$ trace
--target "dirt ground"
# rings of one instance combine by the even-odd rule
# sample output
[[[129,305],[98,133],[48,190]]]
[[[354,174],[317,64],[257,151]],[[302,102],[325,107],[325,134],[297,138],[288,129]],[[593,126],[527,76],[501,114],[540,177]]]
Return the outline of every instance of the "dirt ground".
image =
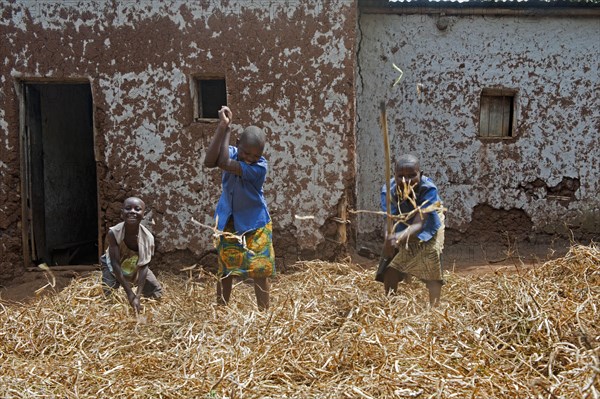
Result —
[[[75,270],[67,271],[54,271],[53,274],[55,279],[54,283],[54,287],[48,286],[52,281],[43,271],[30,271],[8,283],[0,286],[0,300],[4,302],[13,303],[24,303],[28,300],[36,297],[36,291],[46,286],[38,295],[46,295],[58,292],[67,286],[74,277],[89,275],[90,271],[79,272]]]
[[[508,248],[504,246],[461,245],[447,246],[444,251],[442,261],[444,270],[462,274],[512,273],[541,264],[548,260],[564,255],[569,248],[562,242],[561,244],[531,245],[518,248]],[[0,286],[0,301],[7,303],[24,303],[37,296],[50,295],[61,290],[67,286],[73,278],[85,276],[95,272],[74,266],[67,270],[52,271],[55,279],[53,287],[49,286],[51,279],[47,274],[41,271],[30,271],[10,282]],[[374,271],[377,267],[378,261],[378,255],[368,251],[356,251],[352,250],[348,258],[341,261],[348,261]],[[46,287],[36,294],[36,290]],[[84,268],[89,270],[89,265]],[[160,276],[160,271],[156,274]]]

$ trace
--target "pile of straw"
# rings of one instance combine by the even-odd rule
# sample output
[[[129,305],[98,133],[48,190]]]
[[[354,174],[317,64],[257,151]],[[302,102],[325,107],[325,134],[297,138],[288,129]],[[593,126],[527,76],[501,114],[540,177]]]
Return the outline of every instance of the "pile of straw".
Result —
[[[252,286],[242,283],[235,286],[229,307],[214,306],[214,278],[192,270],[193,278],[161,276],[167,294],[161,303],[145,300],[143,315],[134,316],[122,293],[111,299],[102,299],[98,275],[77,279],[57,295],[45,296],[25,306],[3,305],[0,309],[0,398],[99,398],[414,398],[599,398],[600,384],[600,250],[594,246],[574,246],[565,257],[521,273],[466,276],[448,273],[440,308],[428,309],[426,290],[420,282],[401,284],[402,292],[398,296],[384,297],[382,285],[373,280],[373,272],[346,263],[304,262],[302,271],[277,277],[272,285],[272,307],[267,313],[257,312]]]

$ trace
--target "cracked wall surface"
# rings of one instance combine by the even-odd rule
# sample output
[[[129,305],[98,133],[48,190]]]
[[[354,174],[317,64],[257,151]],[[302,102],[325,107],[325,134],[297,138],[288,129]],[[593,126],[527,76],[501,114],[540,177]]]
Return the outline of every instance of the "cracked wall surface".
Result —
[[[8,279],[22,272],[22,252],[19,139],[19,84],[29,81],[89,81],[92,90],[101,218],[101,235],[118,220],[121,203],[127,196],[137,195],[146,200],[159,254],[183,252],[198,256],[212,247],[211,232],[190,224],[191,217],[212,226],[215,206],[220,192],[220,172],[202,168],[203,155],[216,125],[193,120],[192,76],[225,76],[229,103],[234,113],[233,133],[240,132],[243,126],[254,124],[264,127],[269,135],[266,154],[270,168],[264,190],[274,223],[276,253],[314,252],[325,239],[327,220],[338,213],[337,206],[347,190],[354,191],[354,82],[356,5],[353,0],[318,2],[306,0],[271,1],[261,0],[111,2],[107,1],[64,2],[42,1],[1,1],[0,22],[1,49],[0,80],[0,279]],[[313,215],[312,222],[299,221],[294,215]]]
[[[569,228],[581,235],[597,235],[600,231],[600,201],[597,194],[600,188],[600,97],[599,93],[600,23],[598,18],[515,17],[511,16],[479,16],[471,15],[446,17],[447,28],[443,31],[436,27],[437,15],[402,15],[362,14],[359,20],[357,75],[357,207],[376,211],[379,207],[379,189],[384,183],[382,141],[378,104],[386,100],[392,154],[413,153],[421,158],[422,170],[437,183],[448,211],[446,221],[448,227],[469,236],[469,229],[484,229],[480,224],[473,224],[474,210],[483,205],[499,211],[520,210],[531,220],[531,233],[557,233]],[[483,88],[517,89],[515,139],[482,141],[478,136],[479,99]],[[359,217],[359,240],[367,240],[381,230],[382,222],[370,217]],[[395,87],[391,86],[399,74],[393,67],[393,62],[404,71],[404,79]],[[489,223],[486,228],[495,229],[494,223]]]

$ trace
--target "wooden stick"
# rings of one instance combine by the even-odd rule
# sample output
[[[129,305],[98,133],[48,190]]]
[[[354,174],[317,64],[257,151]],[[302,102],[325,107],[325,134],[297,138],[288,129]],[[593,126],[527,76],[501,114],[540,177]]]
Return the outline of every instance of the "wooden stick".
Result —
[[[393,221],[391,213],[391,168],[390,153],[388,132],[385,100],[380,102],[380,115],[382,130],[384,149],[386,189],[386,237],[392,234],[393,226]],[[375,281],[384,282],[384,272],[390,262],[382,254],[375,276]]]
[[[380,106],[380,114],[382,129],[384,147],[385,165],[386,191],[386,230],[388,235],[392,233],[391,203],[391,169],[390,152],[388,131],[385,101],[381,101]]]
[[[79,272],[100,270],[100,266],[96,264],[94,265],[71,265],[53,266],[49,266],[49,269],[54,272],[69,271]],[[27,267],[26,270],[28,272],[43,272],[46,271],[38,267]]]
[[[339,223],[338,228],[338,240],[344,245],[347,241],[347,230],[346,226],[347,214],[347,207],[348,203],[346,193],[345,191],[342,198],[338,206],[339,218],[334,218],[333,220]]]
[[[240,235],[224,231],[218,230],[217,226],[218,224],[218,215],[214,227],[199,222],[192,217],[191,222],[198,226],[213,230],[213,244],[216,249],[218,246],[218,241],[219,237],[223,236],[227,239],[236,239],[240,245],[242,245],[243,249],[250,253],[250,254],[254,255],[254,252],[247,247],[245,236],[244,237],[245,232]]]

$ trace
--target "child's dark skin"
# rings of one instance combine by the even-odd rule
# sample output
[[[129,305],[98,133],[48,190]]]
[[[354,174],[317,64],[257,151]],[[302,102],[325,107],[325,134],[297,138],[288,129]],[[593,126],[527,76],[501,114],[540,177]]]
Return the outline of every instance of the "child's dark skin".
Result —
[[[387,235],[384,244],[384,256],[390,259],[394,257],[396,249],[408,241],[418,240],[417,236],[422,230],[429,215],[428,213],[424,213],[422,219],[419,213],[415,216],[412,222],[407,228],[400,232]],[[407,162],[395,165],[395,179],[397,187],[402,188],[406,185],[414,186],[420,182],[421,176],[420,165],[417,163],[411,163]],[[389,266],[385,271],[384,276],[384,289],[386,293],[397,292],[398,284],[405,279],[407,275]],[[442,284],[440,281],[432,280],[424,281],[429,292],[429,301],[431,306],[436,306],[439,302],[441,294]]]
[[[109,254],[115,278],[125,290],[129,303],[137,314],[141,310],[140,299],[146,279],[148,269],[147,265],[140,267],[137,274],[137,293],[134,292],[130,283],[124,278],[121,267],[119,246],[113,233],[109,230],[107,238],[109,249]],[[144,215],[145,211],[145,204],[141,199],[134,197],[125,199],[121,213],[122,218],[125,223],[124,230],[124,242],[127,247],[133,251],[138,251],[138,238],[139,226]]]
[[[262,156],[265,144],[264,141],[257,140],[243,135],[238,143],[238,161],[229,157],[230,130],[230,126],[232,119],[232,111],[224,105],[218,113],[219,117],[219,124],[216,132],[208,147],[204,163],[206,167],[211,168],[218,167],[223,170],[241,176],[242,172],[239,160],[248,164],[257,162]],[[267,278],[253,278],[254,284],[254,289],[259,309],[263,310],[268,309],[270,300],[269,296],[270,286],[269,282]],[[233,276],[229,275],[221,279],[217,284],[217,303],[225,305],[229,302],[232,290]]]

